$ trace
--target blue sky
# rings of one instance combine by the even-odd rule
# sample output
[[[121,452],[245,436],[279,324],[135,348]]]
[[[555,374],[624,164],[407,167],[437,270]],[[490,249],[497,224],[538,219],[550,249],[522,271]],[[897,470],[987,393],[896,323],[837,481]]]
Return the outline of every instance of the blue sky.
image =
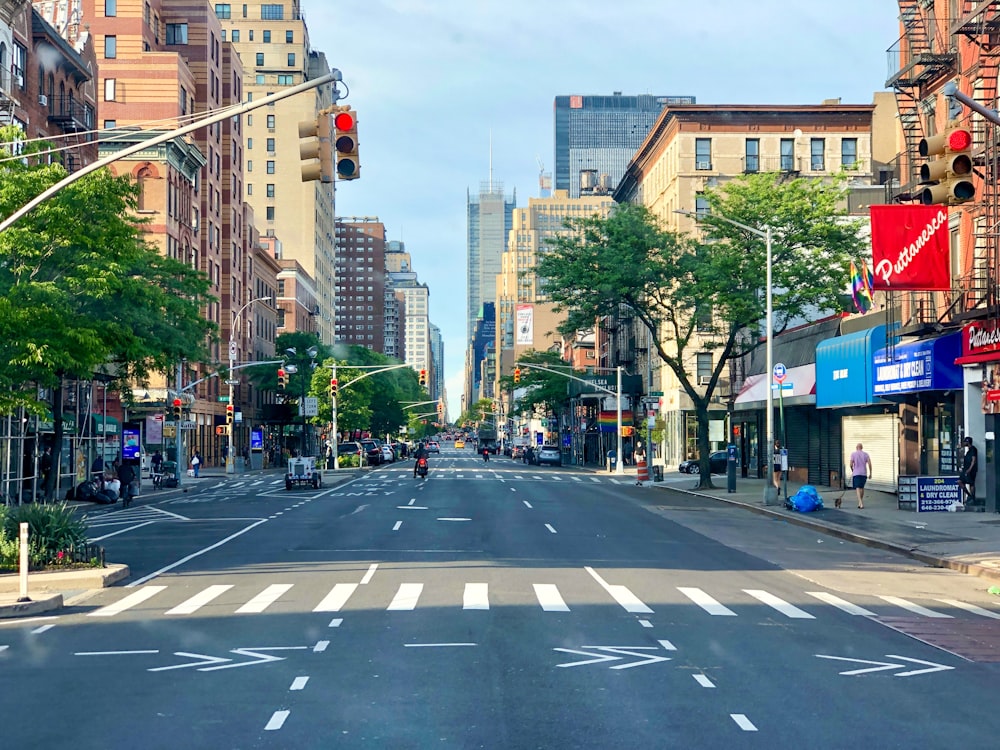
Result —
[[[339,185],[336,210],[339,216],[378,216],[385,223],[389,239],[404,240],[421,280],[430,287],[431,321],[442,329],[450,415],[458,417],[465,347],[466,195],[489,177],[491,132],[493,175],[509,192],[516,189],[519,208],[538,193],[538,157],[551,172],[553,164],[553,99],[560,94],[675,94],[696,96],[700,104],[805,104],[840,97],[844,103],[869,103],[889,75],[887,50],[899,36],[897,3],[886,0],[840,0],[836,5],[785,0],[712,0],[695,4],[684,0],[403,0],[301,0],[313,48],[322,50],[350,88],[349,102],[358,111],[361,179]]]

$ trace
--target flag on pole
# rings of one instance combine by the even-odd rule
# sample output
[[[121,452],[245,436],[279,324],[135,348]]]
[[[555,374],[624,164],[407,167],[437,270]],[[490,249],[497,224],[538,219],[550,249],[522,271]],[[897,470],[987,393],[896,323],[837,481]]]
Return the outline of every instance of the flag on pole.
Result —
[[[863,260],[860,272],[853,260],[850,263],[851,291],[855,307],[859,313],[865,314],[873,307],[872,287],[873,279],[871,273],[867,268],[867,264]]]

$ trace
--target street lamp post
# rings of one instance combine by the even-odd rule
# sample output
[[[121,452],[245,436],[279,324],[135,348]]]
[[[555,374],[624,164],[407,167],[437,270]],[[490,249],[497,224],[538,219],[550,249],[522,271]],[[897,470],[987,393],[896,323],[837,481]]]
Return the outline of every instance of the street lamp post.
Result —
[[[684,210],[675,210],[676,213],[694,218],[696,222],[716,220],[725,222],[764,239],[766,248],[766,368],[765,378],[766,386],[766,418],[767,444],[761,452],[761,460],[769,461],[767,452],[773,450],[774,436],[773,394],[772,388],[773,374],[773,292],[772,269],[772,231],[769,225],[762,230],[726,217],[714,214],[701,214]],[[777,490],[770,478],[770,472],[764,471],[769,480],[765,484],[763,501],[765,505],[775,504],[777,495]]]
[[[318,349],[315,345],[307,349],[305,353],[309,356],[310,366],[308,373],[302,373],[300,380],[301,389],[300,387],[301,396],[299,404],[302,418],[302,431],[300,445],[300,455],[305,456],[308,449],[306,404],[305,404],[307,389],[306,378],[310,376],[315,367],[315,360],[318,354]],[[294,357],[297,355],[297,350],[293,347],[288,347],[285,352]],[[290,367],[285,369],[294,374],[299,368],[293,369]]]
[[[232,377],[238,352],[236,335],[238,322],[243,312],[255,302],[272,300],[268,297],[252,299],[240,308],[233,316],[229,342],[229,375],[228,379],[229,393],[229,405],[233,407],[234,421],[235,419],[234,387],[237,381]],[[235,472],[234,453],[234,441],[233,436],[235,420],[233,424],[227,425],[228,429],[226,464],[226,473],[231,474]]]

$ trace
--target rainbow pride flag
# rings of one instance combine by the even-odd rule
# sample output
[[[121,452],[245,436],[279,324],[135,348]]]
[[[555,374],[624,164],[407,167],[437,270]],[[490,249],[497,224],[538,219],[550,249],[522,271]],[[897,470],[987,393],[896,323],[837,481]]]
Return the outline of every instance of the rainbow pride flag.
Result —
[[[598,422],[600,432],[608,432],[615,433],[617,426],[617,411],[601,411],[599,415]],[[632,424],[632,414],[630,410],[622,410],[622,422],[623,426]]]
[[[859,271],[853,259],[850,264],[850,275],[851,291],[855,307],[861,315],[867,313],[873,306],[873,277],[864,260]]]

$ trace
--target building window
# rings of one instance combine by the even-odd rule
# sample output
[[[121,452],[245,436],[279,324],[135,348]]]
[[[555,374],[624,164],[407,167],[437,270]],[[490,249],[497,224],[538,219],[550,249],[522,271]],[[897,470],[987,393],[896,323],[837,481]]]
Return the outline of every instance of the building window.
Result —
[[[114,59],[117,55],[117,36],[110,35],[105,37],[104,42],[104,55],[105,59]]]
[[[266,206],[266,220],[269,222],[273,222],[275,219],[275,206]]]
[[[271,41],[271,31],[269,30],[263,30],[263,43],[270,43]]]
[[[256,53],[256,65],[259,66],[263,66],[264,64],[264,53]]]
[[[695,142],[695,152],[696,170],[712,170],[711,151],[711,139],[705,138],[697,138]]]
[[[116,94],[116,79],[112,78],[105,79],[104,94],[104,101],[115,101],[116,99],[115,92]]]
[[[703,193],[696,194],[695,210],[696,216],[704,216],[710,214],[710,208],[709,203]]]
[[[281,4],[263,4],[261,7],[261,20],[283,20],[284,16],[283,11],[285,7]]]
[[[755,173],[760,171],[760,165],[759,161],[760,153],[760,142],[758,138],[746,139],[745,150],[745,157],[744,172],[749,173]]]
[[[713,366],[713,355],[710,353],[697,353],[697,376],[699,384],[705,379],[710,378],[712,374]]]
[[[231,29],[231,41],[236,43],[240,41],[240,29]]]
[[[287,65],[290,67],[294,67],[296,64],[296,57],[295,53],[288,53],[287,58]]]
[[[841,142],[841,166],[846,169],[854,169],[858,163],[857,146],[857,138],[844,138]]]
[[[246,146],[249,151],[253,148],[253,138],[248,136],[247,140],[247,144]]]
[[[266,197],[271,198],[275,197],[275,183],[268,183],[266,186]]]
[[[252,173],[253,169],[253,161],[248,159],[247,164],[247,171]]]
[[[261,73],[255,74],[255,83],[259,85],[265,84],[265,74]]]
[[[113,17],[117,16],[117,0],[105,0],[104,7],[104,17]]]
[[[810,165],[811,171],[825,171],[825,139],[821,138],[812,138],[810,144]]]
[[[780,144],[780,170],[783,172],[790,172],[795,170],[794,155],[794,139],[781,139]]]
[[[246,191],[248,196],[253,194],[253,184],[249,182],[246,186]]]
[[[216,3],[215,6],[215,11],[218,18],[223,19],[231,19],[231,4],[224,4]]]
[[[294,43],[294,30],[285,30],[285,42],[289,44]]]
[[[185,23],[166,24],[166,45],[184,45],[188,43],[188,25]]]
[[[277,126],[275,124],[276,120],[275,115],[269,113],[266,117],[266,127],[269,129],[273,129]]]
[[[117,126],[117,120],[105,120],[103,123],[103,128],[106,130],[114,130]]]
[[[266,165],[266,170],[267,174],[275,174],[275,160],[267,160]]]
[[[291,74],[278,74],[277,79],[278,84],[281,85],[290,86],[294,84],[294,76]]]
[[[269,153],[273,153],[275,150],[275,138],[270,137],[266,139],[266,149]]]

